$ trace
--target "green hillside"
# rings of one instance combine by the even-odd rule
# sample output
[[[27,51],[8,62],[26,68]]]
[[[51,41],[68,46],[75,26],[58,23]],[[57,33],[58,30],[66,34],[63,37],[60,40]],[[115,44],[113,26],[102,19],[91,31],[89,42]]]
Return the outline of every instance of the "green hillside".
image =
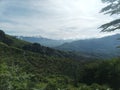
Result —
[[[70,59],[70,55],[72,55],[67,52],[64,52],[45,47],[35,43],[34,44],[23,41],[15,38],[11,36],[7,35],[2,31],[0,31],[0,90],[97,90],[95,89],[102,90],[108,90],[106,89],[112,90],[111,87],[114,90],[119,90],[120,86],[119,87],[120,77],[120,61],[119,59],[109,60],[103,61],[105,60],[96,61],[98,60],[87,60],[83,62],[82,60],[76,60]]]

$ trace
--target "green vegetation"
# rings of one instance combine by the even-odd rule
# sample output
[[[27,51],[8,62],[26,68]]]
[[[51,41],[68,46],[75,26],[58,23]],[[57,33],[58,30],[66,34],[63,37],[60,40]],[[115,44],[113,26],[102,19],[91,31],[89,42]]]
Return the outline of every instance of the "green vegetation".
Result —
[[[14,37],[7,35],[1,30],[0,31],[0,90],[120,90],[120,84],[119,86],[120,80],[120,60],[119,58],[115,58],[111,60],[93,60],[90,58],[84,57],[80,55],[76,55],[75,53],[69,52],[65,52],[45,47],[37,43],[31,43],[27,42],[17,39]],[[102,0],[103,2],[107,2],[108,4],[109,5],[102,9],[102,12],[105,12],[105,14],[112,14],[110,15],[116,14],[120,14],[119,12],[120,2],[119,0]],[[119,29],[120,29],[120,19],[117,19],[109,23],[105,24],[100,27],[104,29],[101,31],[113,31]]]
[[[48,48],[35,43],[36,44],[33,44],[19,40],[15,38],[4,34],[2,37],[2,34],[5,33],[1,31],[0,36],[0,90],[108,90],[119,90],[120,88],[119,84],[120,80],[120,61],[119,59],[107,60],[99,60],[101,61],[95,60],[89,61],[84,61],[84,62],[79,58],[81,60],[74,60],[70,59],[68,55],[72,55],[67,53]],[[9,40],[13,42],[8,44]],[[7,42],[6,40],[7,37]]]
[[[105,14],[110,14],[111,16],[114,15],[118,15],[119,17],[120,11],[120,1],[118,0],[100,0],[104,3],[107,3],[107,6],[102,9],[101,12]],[[119,18],[112,21],[101,26],[100,28],[102,28],[102,31],[104,32],[108,31],[107,32],[118,30],[120,29],[120,24],[119,26],[120,22],[120,19]]]

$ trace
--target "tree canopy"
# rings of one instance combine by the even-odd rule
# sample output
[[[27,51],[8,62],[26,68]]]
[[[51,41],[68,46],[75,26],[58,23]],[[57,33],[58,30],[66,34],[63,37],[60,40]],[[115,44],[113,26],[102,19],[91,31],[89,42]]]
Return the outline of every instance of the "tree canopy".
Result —
[[[120,0],[102,0],[103,3],[107,3],[107,6],[102,9],[101,12],[101,13],[108,14],[112,16],[113,15],[119,15],[120,13]],[[120,19],[118,19],[120,18],[116,19],[108,23],[101,25],[100,28],[102,28],[103,33],[104,32],[108,31],[106,32],[113,31],[120,29]]]

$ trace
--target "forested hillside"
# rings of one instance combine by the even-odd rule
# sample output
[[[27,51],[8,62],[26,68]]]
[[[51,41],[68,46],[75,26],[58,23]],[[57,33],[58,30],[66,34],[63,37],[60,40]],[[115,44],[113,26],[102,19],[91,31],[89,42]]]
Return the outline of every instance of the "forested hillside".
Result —
[[[50,54],[45,53],[40,49],[30,45],[32,45],[32,44],[15,38],[5,34],[3,31],[0,31],[0,81],[1,79],[0,85],[0,89],[3,90],[64,90],[62,89],[69,90],[94,90],[96,89],[105,90],[108,88],[110,88],[114,90],[118,90],[120,87],[119,88],[120,77],[119,72],[120,74],[120,61],[119,59],[109,60],[99,60],[101,61],[95,60],[83,62],[79,60],[75,60],[68,58],[63,55],[65,57],[57,56],[52,55],[55,54],[52,48],[50,52],[49,51]],[[35,46],[38,45],[39,44],[35,44]],[[41,54],[40,50],[41,51],[43,52]],[[42,46],[42,48],[46,48],[44,47]]]
[[[0,90],[120,90],[120,30],[120,0],[0,0]]]

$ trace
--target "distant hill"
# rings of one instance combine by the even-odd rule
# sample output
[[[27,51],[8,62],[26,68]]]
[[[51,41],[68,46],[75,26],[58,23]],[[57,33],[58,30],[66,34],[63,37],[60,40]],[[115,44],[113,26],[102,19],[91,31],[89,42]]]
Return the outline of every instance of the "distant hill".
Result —
[[[7,35],[1,30],[0,31],[0,42],[7,44],[9,46],[10,46],[21,49],[23,50],[32,52],[42,54],[40,55],[53,57],[60,58],[68,58],[72,59],[76,60],[74,59],[82,61],[87,60],[92,60],[97,58],[93,57],[92,57],[88,55],[84,54],[80,53],[82,54],[79,54],[71,52],[63,51],[59,50],[44,46],[38,43],[31,43],[17,38],[13,36]]]
[[[18,36],[20,37],[16,36],[14,37],[22,41],[23,41],[23,40],[28,42],[33,43],[33,44],[25,46],[24,48],[29,49],[31,52],[31,50],[34,51],[44,54],[46,54],[50,56],[56,56],[70,58],[82,61],[87,60],[93,60],[98,59],[95,55],[91,56],[89,53],[85,53],[81,52],[82,53],[78,52],[80,53],[69,51],[59,50],[56,48],[54,47],[56,47],[63,44],[64,43],[69,42],[69,43],[73,41],[74,40],[55,40],[39,37],[30,37]],[[38,49],[37,47],[35,51],[35,46],[39,47]],[[32,48],[34,49],[30,49],[30,47]]]
[[[78,89],[87,90],[97,90],[95,89],[103,90],[107,90],[109,87],[114,89],[109,89],[112,90],[119,90],[120,87],[118,82],[120,82],[120,73],[119,75],[120,69],[119,70],[120,65],[120,61],[118,57],[118,59],[108,60],[92,60],[91,62],[90,58],[83,57],[76,57],[80,60],[75,60],[76,54],[75,54],[71,52],[65,52],[58,50],[57,50],[43,46],[37,43],[32,43],[28,42],[18,39],[15,37],[7,35],[2,31],[0,29],[0,90],[80,90]],[[84,59],[86,58],[87,60]]]
[[[86,53],[93,55],[94,55],[100,58],[100,57],[105,58],[105,57],[108,58],[115,57],[119,55],[120,49],[116,47],[120,45],[120,41],[117,39],[120,38],[120,34],[116,34],[116,35],[109,36],[101,38],[94,39],[90,39],[80,40],[74,41],[70,43],[66,43],[57,47],[57,49],[62,50],[68,51],[72,51]]]
[[[33,43],[39,43],[44,46],[51,47],[55,47],[63,44],[67,42],[72,42],[74,40],[55,40],[41,37],[34,37],[20,36],[15,36],[18,38],[22,40],[23,40]]]
[[[47,84],[48,86],[52,79],[53,78],[55,78],[59,75],[58,77],[61,79],[65,77],[69,77],[68,79],[69,81],[69,78],[73,78],[73,74],[76,69],[72,67],[76,67],[77,64],[78,66],[79,61],[66,58],[69,57],[64,55],[70,55],[66,53],[58,50],[57,50],[42,46],[40,44],[34,43],[33,44],[22,40],[16,39],[15,37],[7,35],[2,31],[0,29],[0,89],[3,90],[33,90],[33,87],[37,89],[34,90],[49,90],[49,89],[42,89],[46,87],[47,88]],[[49,80],[51,75],[53,75],[53,76],[49,82]],[[62,81],[63,83],[64,86],[64,81]],[[52,90],[54,90],[55,89],[50,89]],[[48,77],[49,79],[46,78]],[[56,80],[58,79],[53,79]],[[40,85],[42,84],[43,86]]]

